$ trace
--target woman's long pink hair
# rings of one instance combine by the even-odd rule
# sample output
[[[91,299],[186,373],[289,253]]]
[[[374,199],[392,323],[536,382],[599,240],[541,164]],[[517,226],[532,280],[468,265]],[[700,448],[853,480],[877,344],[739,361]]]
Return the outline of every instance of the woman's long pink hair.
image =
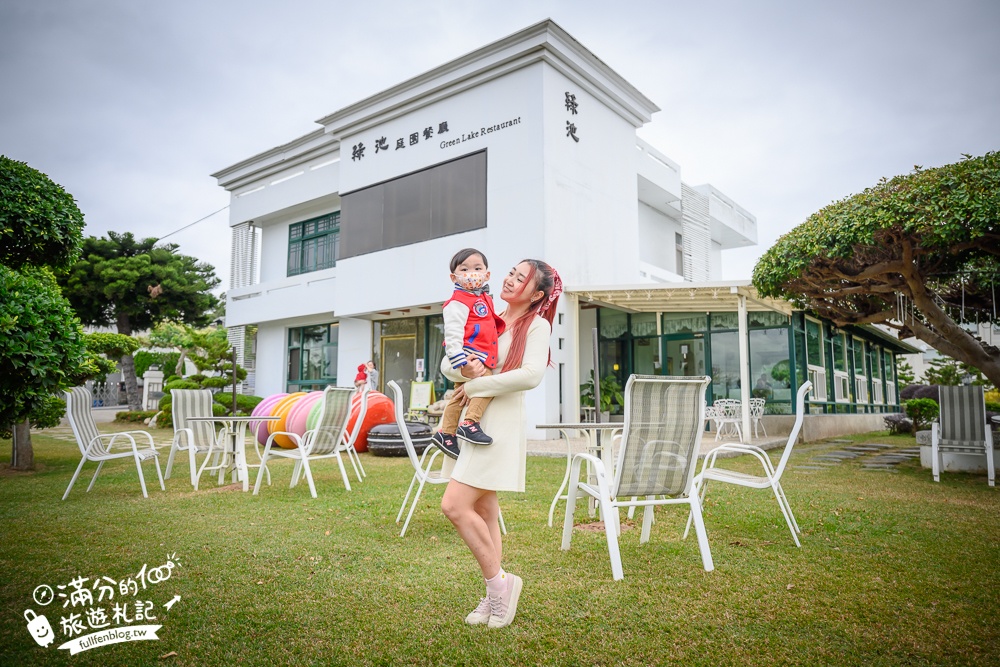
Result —
[[[562,287],[558,274],[551,266],[540,260],[526,259],[519,263],[528,263],[531,267],[519,293],[530,288],[531,293],[541,290],[544,294],[541,298],[530,303],[527,313],[519,318],[510,326],[511,334],[511,344],[503,366],[503,372],[519,368],[522,364],[527,338],[527,333],[531,323],[536,315],[542,317],[552,325]],[[551,350],[550,348],[548,363],[551,363]]]

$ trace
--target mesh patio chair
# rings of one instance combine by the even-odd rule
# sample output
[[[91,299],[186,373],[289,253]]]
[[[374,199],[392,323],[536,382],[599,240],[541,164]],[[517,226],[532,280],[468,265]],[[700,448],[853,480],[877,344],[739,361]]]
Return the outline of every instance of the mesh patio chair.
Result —
[[[367,411],[369,397],[370,385],[366,385],[359,390],[355,392],[351,400],[351,412],[358,406],[358,415],[355,421],[355,427],[349,433],[345,432],[341,442],[341,451],[345,452],[360,482],[366,475],[359,453],[356,449],[355,444],[360,434]]]
[[[164,476],[168,480],[171,476],[175,457],[178,452],[187,452],[192,486],[198,490],[201,473],[206,469],[219,469],[225,457],[226,429],[217,434],[213,423],[200,421],[188,422],[191,417],[213,417],[213,395],[210,390],[174,389],[171,392],[171,406],[174,434]],[[200,469],[197,461],[198,455],[204,455]],[[214,457],[216,465],[209,467],[208,463]]]
[[[441,452],[437,447],[431,446],[426,447],[422,454],[418,457],[406,424],[403,411],[403,397],[401,389],[395,381],[389,381],[386,385],[392,393],[395,419],[410,462],[414,470],[414,474],[396,519],[397,526],[402,518],[404,512],[409,504],[409,509],[399,537],[404,536],[425,484],[435,485],[448,483],[451,479],[443,473],[441,469],[433,470],[434,465],[438,456]],[[508,533],[501,512],[499,518],[500,527],[503,534]],[[410,504],[410,497],[414,490],[416,484],[416,491]]]
[[[711,380],[708,376],[692,377],[646,376],[631,375],[625,389],[625,418],[615,470],[610,476],[600,458],[585,453],[574,455],[561,549],[569,550],[572,537],[576,500],[581,491],[597,499],[604,522],[613,577],[617,581],[624,577],[618,541],[621,529],[619,507],[644,507],[640,544],[648,541],[653,518],[653,508],[658,505],[679,504],[689,506],[694,519],[704,570],[711,571],[714,567],[702,518],[700,500],[693,491],[693,478],[703,432],[705,391]],[[579,482],[581,465],[589,462],[597,484]]]
[[[931,452],[933,480],[940,483],[940,473],[943,468],[942,454],[946,452],[985,456],[987,465],[987,479],[990,487],[995,487],[995,471],[993,453],[993,443],[991,427],[987,422],[983,386],[940,386],[939,391],[940,406],[939,421],[932,424]]]
[[[330,458],[335,458],[347,491],[352,490],[341,452],[347,453],[350,458],[354,440],[360,432],[364,417],[364,413],[359,413],[352,433],[348,434],[348,423],[351,413],[351,399],[356,390],[351,388],[327,387],[324,391],[322,412],[316,427],[299,436],[296,432],[272,432],[267,439],[253,493],[258,495],[264,470],[268,459],[275,456],[296,460],[289,488],[295,487],[304,471],[312,498],[318,497],[309,461]],[[287,449],[273,446],[277,435],[285,435],[295,444],[295,448]],[[363,407],[368,405],[365,399]]]
[[[754,439],[759,438],[758,429],[763,430],[766,438],[767,434],[762,421],[762,419],[765,413],[766,399],[762,398],[750,398],[749,401],[751,422],[753,423],[754,435]]]
[[[749,444],[727,443],[714,448],[706,455],[701,472],[695,478],[694,483],[703,502],[710,481],[723,482],[756,489],[772,489],[797,547],[801,546],[797,535],[801,532],[796,522],[789,503],[781,485],[780,480],[803,425],[805,409],[805,397],[812,387],[812,383],[807,381],[798,390],[796,401],[796,416],[794,424],[777,466],[773,466],[769,457],[763,449]],[[763,477],[717,467],[718,455],[725,452],[752,455],[762,464]],[[694,516],[689,516],[684,535],[686,539]]]
[[[101,434],[98,430],[91,411],[92,394],[86,387],[76,387],[65,392],[66,402],[66,415],[82,455],[82,459],[71,480],[62,499],[66,499],[87,461],[96,461],[98,465],[87,491],[91,490],[105,462],[109,460],[131,458],[135,461],[143,496],[149,498],[141,465],[143,461],[154,460],[161,489],[165,490],[157,453],[151,435],[146,431],[139,430],[109,434]],[[149,444],[141,447],[136,443],[136,436],[143,436]],[[117,442],[124,445],[124,451],[111,451]]]

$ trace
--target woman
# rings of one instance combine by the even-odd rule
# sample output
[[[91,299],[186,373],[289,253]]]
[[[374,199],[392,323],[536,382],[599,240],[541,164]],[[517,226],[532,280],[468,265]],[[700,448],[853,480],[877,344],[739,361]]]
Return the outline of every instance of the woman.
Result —
[[[378,378],[379,374],[373,361],[368,361],[366,365],[366,381],[370,391],[378,391],[379,387]]]
[[[466,383],[455,392],[460,398],[493,397],[482,419],[483,430],[494,435],[494,443],[487,447],[463,442],[461,452],[454,464],[442,502],[442,509],[476,559],[486,580],[487,594],[465,620],[472,625],[486,624],[492,628],[505,627],[513,621],[523,583],[520,577],[505,572],[501,567],[502,550],[497,491],[523,492],[525,485],[526,441],[525,392],[539,385],[550,359],[549,342],[551,327],[562,286],[559,276],[549,265],[538,260],[524,260],[512,269],[504,280],[500,297],[508,304],[501,316],[507,326],[498,341],[498,365],[491,376],[477,359],[456,370],[443,359],[441,372],[454,381]]]

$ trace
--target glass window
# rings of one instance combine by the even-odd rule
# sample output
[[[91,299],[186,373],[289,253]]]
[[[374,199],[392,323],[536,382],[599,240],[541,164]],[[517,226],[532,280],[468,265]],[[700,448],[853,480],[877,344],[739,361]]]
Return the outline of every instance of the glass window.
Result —
[[[805,382],[807,377],[806,342],[806,336],[804,330],[796,328],[794,332],[795,338],[796,356],[797,362],[795,365],[797,377],[797,385],[800,386]]]
[[[632,365],[631,372],[636,374],[655,375],[661,373],[660,350],[659,338],[655,337],[637,337],[633,339],[632,358]]]
[[[725,312],[717,313],[713,312],[711,315],[711,326],[713,330],[726,329],[738,329],[738,314],[734,312]]]
[[[336,385],[337,373],[339,327],[336,323],[289,329],[289,336],[287,382],[287,392],[321,389],[327,385]]]
[[[427,317],[427,359],[425,363],[425,378],[434,382],[436,395],[440,398],[447,389],[446,379],[440,372],[440,366],[444,353],[443,315],[435,315]]]
[[[847,372],[846,339],[846,335],[842,333],[834,335],[832,339],[833,354],[834,370],[842,372]]]
[[[339,249],[340,219],[340,211],[322,217],[292,224],[289,228],[289,239],[287,275],[291,276],[334,267]]]
[[[852,338],[853,347],[854,371],[856,375],[866,375],[865,366],[865,362],[864,341],[857,338]]]
[[[707,331],[707,315],[703,314],[681,313],[664,313],[662,316],[662,334],[690,333]]]
[[[359,190],[342,195],[344,237],[342,250],[343,258],[350,257],[486,227],[487,153],[483,150],[478,152]]]
[[[873,379],[881,379],[881,366],[879,362],[878,348],[874,344],[869,344],[869,365]]]
[[[823,356],[823,339],[821,325],[820,323],[806,318],[806,355],[808,364],[813,366],[824,367]]]
[[[789,325],[789,317],[781,313],[772,311],[762,311],[758,312],[748,312],[748,324],[750,328],[761,327],[784,327]]]
[[[893,356],[891,352],[887,350],[883,350],[883,359],[884,373],[883,377],[888,381],[892,381],[893,377],[894,363]]]
[[[726,398],[741,398],[738,332],[711,333],[712,385],[712,393],[713,399]]]
[[[599,327],[600,337],[606,339],[616,339],[622,336],[628,332],[628,314],[624,312],[608,308],[601,308],[598,312]]]
[[[755,397],[764,398],[768,401],[791,401],[791,371],[787,329],[764,329],[749,332],[749,339],[752,387],[751,394]],[[713,347],[713,364],[715,351]]]
[[[631,315],[630,320],[630,327],[631,333],[635,336],[655,336],[657,333],[656,313],[636,313]]]

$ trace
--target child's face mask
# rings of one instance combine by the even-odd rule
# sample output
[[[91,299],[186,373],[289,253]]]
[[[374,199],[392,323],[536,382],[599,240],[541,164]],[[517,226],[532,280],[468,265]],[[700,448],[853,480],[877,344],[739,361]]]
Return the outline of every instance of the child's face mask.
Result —
[[[489,279],[489,272],[465,272],[456,275],[456,282],[465,289],[470,290],[480,289]]]

